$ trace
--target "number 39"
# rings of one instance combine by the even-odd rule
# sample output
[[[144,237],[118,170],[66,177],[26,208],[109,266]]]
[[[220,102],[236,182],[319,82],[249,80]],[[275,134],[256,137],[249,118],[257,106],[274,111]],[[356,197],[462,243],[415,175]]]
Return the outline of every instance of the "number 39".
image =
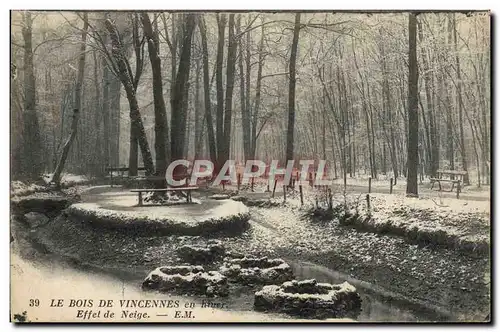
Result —
[[[29,306],[32,307],[38,307],[40,303],[39,299],[30,299],[29,302]]]

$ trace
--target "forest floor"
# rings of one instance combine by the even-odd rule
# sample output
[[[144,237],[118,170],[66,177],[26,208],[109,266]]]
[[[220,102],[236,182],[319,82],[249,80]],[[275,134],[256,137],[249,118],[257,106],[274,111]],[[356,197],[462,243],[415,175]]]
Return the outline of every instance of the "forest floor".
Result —
[[[129,273],[135,282],[139,282],[150,271],[158,266],[179,263],[174,250],[184,244],[205,244],[208,237],[220,238],[229,250],[240,253],[283,258],[293,264],[296,275],[328,282],[348,280],[370,292],[369,289],[380,288],[379,294],[391,294],[381,310],[377,301],[369,300],[371,310],[366,308],[359,320],[391,319],[396,320],[483,320],[489,312],[490,294],[489,257],[473,257],[453,250],[433,248],[409,243],[399,236],[384,235],[358,231],[335,222],[323,223],[304,218],[297,195],[287,198],[287,205],[269,208],[251,207],[251,227],[239,236],[231,237],[215,233],[204,237],[195,236],[133,237],[113,231],[103,231],[83,223],[74,223],[64,219],[54,220],[28,235],[46,251],[56,253],[76,261],[113,271],[120,271],[120,275]],[[100,189],[78,190],[84,203],[106,201],[110,204],[109,196],[124,196],[120,199],[132,203],[133,198],[127,190],[104,186]],[[411,200],[417,204],[430,205],[434,209],[452,209],[488,211],[488,203],[453,199],[460,204],[455,206],[448,202],[451,198],[443,198],[444,204],[437,205],[429,200]],[[421,304],[413,311],[394,315],[394,308],[387,310],[387,305],[398,302]],[[252,310],[251,301],[246,298],[235,304],[236,309]],[[390,195],[396,206],[399,200],[406,201],[401,195]],[[261,196],[269,193],[244,193],[248,196]],[[434,313],[421,313],[424,307],[431,308]],[[197,194],[205,197],[212,194],[214,190]],[[388,196],[373,194],[374,198]],[[275,201],[283,200],[277,194]],[[326,269],[329,273],[324,274],[322,269]],[[332,279],[332,275],[342,274]],[[480,209],[475,203],[481,203]]]

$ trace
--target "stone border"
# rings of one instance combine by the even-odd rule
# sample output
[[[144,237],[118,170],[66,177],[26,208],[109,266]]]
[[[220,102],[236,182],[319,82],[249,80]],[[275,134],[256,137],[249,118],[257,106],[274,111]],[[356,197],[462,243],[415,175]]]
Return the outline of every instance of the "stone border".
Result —
[[[241,203],[236,206],[227,207],[227,209],[233,211],[225,211],[217,216],[212,216],[208,214],[195,220],[191,219],[180,220],[174,216],[150,216],[132,211],[121,211],[106,209],[101,207],[95,203],[82,203],[80,204],[74,204],[65,210],[65,215],[73,221],[88,223],[96,227],[126,231],[139,235],[200,235],[212,232],[224,231],[232,233],[238,233],[244,231],[249,225],[250,214],[247,208]]]
[[[357,316],[361,309],[361,299],[355,287],[347,282],[336,285],[325,283],[317,283],[315,279],[299,281],[295,280],[285,282],[281,285],[272,285],[264,286],[263,289],[255,293],[254,306],[255,310],[260,311],[264,311],[281,312],[296,316],[320,319],[331,318],[338,318],[352,315]]]
[[[383,235],[388,234],[400,236],[409,241],[425,245],[443,246],[449,249],[455,249],[468,254],[480,256],[487,255],[490,251],[490,244],[488,239],[469,237],[459,234],[455,234],[447,232],[443,229],[427,227],[420,227],[406,223],[395,223],[390,220],[381,220],[377,218],[365,218],[359,217],[344,218],[339,220],[339,225],[348,226],[360,231],[370,232]]]
[[[292,268],[283,259],[269,259],[265,256],[260,258],[248,257],[230,259],[226,258],[223,265],[219,268],[219,272],[227,277],[234,282],[248,285],[253,284],[263,284],[268,285],[283,282],[294,279]]]
[[[205,295],[210,297],[215,296],[227,296],[229,293],[227,282],[227,278],[216,271],[205,271],[202,266],[186,265],[180,266],[165,266],[159,267],[152,271],[145,279],[142,284],[142,290],[157,290],[161,292],[171,292],[183,295],[187,294],[192,295]]]
[[[222,260],[224,256],[226,250],[224,246],[220,240],[215,240],[211,239],[213,240],[208,240],[208,242],[205,246],[193,245],[183,245],[177,248],[176,251],[177,255],[182,262],[186,262],[192,264],[209,264],[215,261]]]

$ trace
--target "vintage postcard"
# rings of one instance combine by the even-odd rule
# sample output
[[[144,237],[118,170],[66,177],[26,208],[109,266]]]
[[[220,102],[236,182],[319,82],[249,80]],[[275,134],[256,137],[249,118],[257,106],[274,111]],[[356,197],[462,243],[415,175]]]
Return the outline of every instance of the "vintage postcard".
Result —
[[[322,322],[326,323],[393,322],[491,322],[491,233],[490,229],[491,141],[491,13],[487,11],[438,12],[380,11],[146,11],[12,10],[11,14],[10,55],[10,321],[17,323],[64,322],[92,323],[99,322]]]

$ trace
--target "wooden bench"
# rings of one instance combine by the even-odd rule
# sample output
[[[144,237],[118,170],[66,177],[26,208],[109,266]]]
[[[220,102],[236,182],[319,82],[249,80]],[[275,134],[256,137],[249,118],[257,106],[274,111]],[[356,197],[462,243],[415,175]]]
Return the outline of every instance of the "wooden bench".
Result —
[[[439,186],[439,191],[442,191],[442,188],[441,183],[443,182],[452,183],[452,187],[450,191],[451,192],[452,192],[456,184],[457,186],[457,191],[461,190],[460,189],[460,184],[463,183],[463,178],[468,173],[464,171],[448,170],[438,170],[436,171],[437,177],[435,178],[430,178],[431,186],[431,191],[433,188],[435,183],[437,182]],[[456,176],[459,179],[455,179]],[[442,178],[444,177],[449,177],[447,178]]]
[[[138,194],[138,204],[139,206],[143,206],[143,200],[142,193],[151,192],[178,192],[185,198],[186,198],[187,203],[191,203],[192,201],[192,194],[191,196],[192,191],[197,190],[200,188],[198,187],[178,187],[176,188],[171,188],[149,189],[132,189],[131,192],[137,192]]]
[[[460,182],[460,180],[456,180],[437,178],[430,178],[431,186],[431,191],[433,188],[435,183],[437,182],[439,186],[439,191],[442,191],[441,181],[442,182],[452,183],[452,187],[450,191],[451,193],[454,189],[455,184],[461,183]]]

